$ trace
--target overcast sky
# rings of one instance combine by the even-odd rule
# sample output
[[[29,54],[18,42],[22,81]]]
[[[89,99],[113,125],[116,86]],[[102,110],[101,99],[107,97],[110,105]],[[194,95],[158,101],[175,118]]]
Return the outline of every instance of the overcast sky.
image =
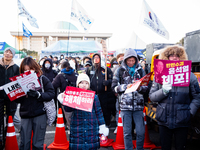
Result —
[[[112,33],[113,35],[110,40],[109,49],[112,50],[121,48],[125,47],[130,42],[133,31],[137,34],[139,38],[143,40],[146,44],[163,42],[166,43],[175,43],[179,41],[188,32],[200,29],[200,23],[199,19],[200,9],[200,0],[146,0],[146,1],[168,31],[170,36],[169,40],[164,39],[164,38],[157,35],[152,31],[143,25],[139,24],[140,17],[142,8],[142,0],[77,0],[90,16],[94,19],[94,23],[90,29],[89,33]],[[24,23],[31,32],[38,31],[43,31],[50,27],[51,24],[57,21],[70,21],[71,0],[21,0],[21,1],[32,16],[36,18],[39,26],[39,29],[33,27],[27,22],[25,18],[18,16],[19,11],[17,5],[17,0],[1,0],[1,4],[0,15],[1,19],[0,30],[0,42],[6,42],[14,47],[14,38],[11,36],[10,31],[22,31],[21,26],[22,20]],[[78,26],[78,24],[73,24],[75,25],[81,30]]]

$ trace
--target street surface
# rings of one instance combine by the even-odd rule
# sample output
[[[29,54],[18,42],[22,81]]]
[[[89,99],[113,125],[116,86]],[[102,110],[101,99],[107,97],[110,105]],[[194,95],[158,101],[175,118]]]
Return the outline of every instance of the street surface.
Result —
[[[148,126],[149,130],[149,137],[152,143],[153,142],[156,146],[160,146],[160,140],[159,142],[160,137],[158,132],[157,129],[156,127],[155,129],[155,123],[153,120]],[[55,131],[56,127],[54,126],[47,126],[46,134],[44,144],[48,145],[47,146],[47,147],[54,141]],[[188,138],[186,150],[199,150],[200,148],[200,139],[195,139],[189,140]],[[113,120],[109,129],[109,134],[108,138],[110,139],[114,139],[115,142],[116,137],[117,136],[113,133],[115,129],[116,124],[114,120]],[[98,150],[113,150],[113,148],[111,147],[102,147]],[[18,143],[19,146],[20,144],[20,133],[16,132],[17,139]],[[69,137],[68,130],[66,130],[67,139],[69,142]],[[173,144],[172,150],[176,150],[175,149]],[[133,137],[133,140],[135,140],[135,134]],[[17,116],[19,116],[19,114],[17,111]],[[147,150],[146,148],[145,150]],[[155,150],[157,150],[156,148]],[[19,107],[18,108],[19,110]]]

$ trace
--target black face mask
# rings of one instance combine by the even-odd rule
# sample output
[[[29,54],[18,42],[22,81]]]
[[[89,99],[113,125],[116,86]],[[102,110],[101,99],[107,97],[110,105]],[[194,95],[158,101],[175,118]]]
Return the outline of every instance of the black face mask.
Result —
[[[122,60],[120,61],[119,62],[120,66],[123,61],[124,60]]]

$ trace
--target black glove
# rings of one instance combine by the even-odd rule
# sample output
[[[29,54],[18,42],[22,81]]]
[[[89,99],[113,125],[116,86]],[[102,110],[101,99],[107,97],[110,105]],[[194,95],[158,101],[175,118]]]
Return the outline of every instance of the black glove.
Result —
[[[109,85],[109,81],[108,80],[104,80],[103,83],[104,86],[108,86]]]
[[[39,98],[40,97],[40,93],[37,91],[30,89],[27,93],[28,96],[35,98]]]

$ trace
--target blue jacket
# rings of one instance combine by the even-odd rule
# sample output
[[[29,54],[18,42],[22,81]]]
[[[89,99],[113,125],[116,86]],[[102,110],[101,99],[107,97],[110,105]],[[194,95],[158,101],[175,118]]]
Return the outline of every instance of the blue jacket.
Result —
[[[73,109],[69,107],[65,106],[65,111],[73,111],[71,118],[70,131],[70,150],[83,150],[96,149],[100,147],[99,138],[99,126],[105,124],[105,123],[99,100],[97,95],[95,95],[92,112],[88,112],[76,109]]]

